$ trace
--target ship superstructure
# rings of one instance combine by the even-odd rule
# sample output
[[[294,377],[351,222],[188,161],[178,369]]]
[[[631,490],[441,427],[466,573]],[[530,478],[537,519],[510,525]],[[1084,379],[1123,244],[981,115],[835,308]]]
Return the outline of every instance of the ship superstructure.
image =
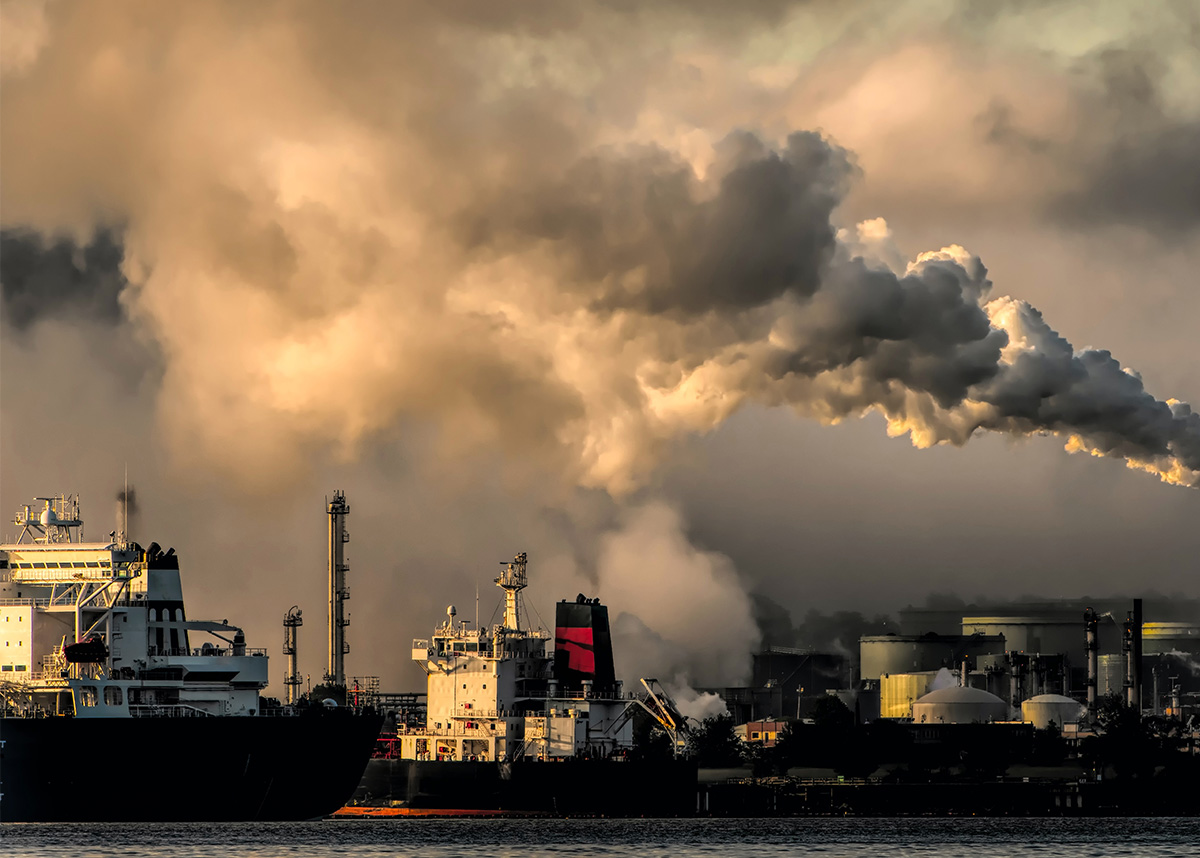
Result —
[[[683,720],[664,692],[654,690],[654,680],[643,680],[645,699],[625,692],[616,678],[607,606],[583,595],[556,603],[554,635],[530,623],[521,596],[528,583],[527,557],[523,552],[504,565],[494,584],[504,591],[503,619],[488,628],[460,620],[453,605],[430,638],[413,640],[412,657],[427,675],[426,721],[422,727],[398,722],[395,735],[384,734],[354,796],[354,806],[343,813],[473,811],[634,816],[687,814],[695,807],[697,772],[695,761],[671,754],[648,754],[634,745],[633,715],[642,711],[674,738]]]
[[[620,682],[615,679],[607,608],[580,595],[575,602],[558,603],[554,656],[546,653],[550,634],[523,621],[522,591],[527,585],[527,556],[523,552],[506,564],[494,583],[505,592],[504,620],[486,629],[458,620],[455,607],[447,608],[447,618],[428,639],[413,640],[412,657],[427,675],[427,721],[423,730],[399,729],[396,753],[403,760],[478,761],[549,760],[580,757],[607,758],[624,753],[632,746],[632,726],[626,711],[633,701],[623,695]]]
[[[7,710],[18,714],[71,714],[78,718],[171,715],[255,715],[259,707],[259,692],[268,682],[266,650],[247,648],[242,630],[223,622],[188,620],[185,611],[178,559],[172,548],[164,552],[156,542],[145,548],[114,531],[106,542],[83,542],[78,499],[69,495],[36,499],[44,504],[40,512],[27,504],[14,519],[21,532],[16,543],[0,545],[0,690]]]
[[[27,505],[17,514],[18,540],[0,545],[0,821],[279,820],[315,818],[335,810],[354,792],[383,721],[375,712],[333,705],[272,706],[265,712],[260,692],[269,680],[266,651],[247,647],[243,630],[228,623],[190,620],[186,615],[177,554],[152,542],[145,548],[114,530],[106,541],[86,542],[76,496],[39,497],[40,510]],[[97,748],[116,749],[116,755],[94,757]]]

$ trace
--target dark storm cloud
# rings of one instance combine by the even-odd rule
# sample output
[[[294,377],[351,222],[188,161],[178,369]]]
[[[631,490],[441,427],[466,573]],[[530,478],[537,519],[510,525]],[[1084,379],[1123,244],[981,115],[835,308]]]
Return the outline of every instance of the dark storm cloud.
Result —
[[[20,331],[46,317],[85,317],[94,322],[117,324],[123,313],[119,298],[127,282],[120,269],[124,253],[119,238],[110,231],[102,230],[86,245],[81,246],[69,239],[47,240],[39,233],[18,229],[7,229],[0,232],[0,292],[5,322]]]
[[[1058,210],[1073,219],[1094,222],[1112,222],[1137,225],[1170,234],[1188,230],[1200,223],[1200,145],[1200,122],[1174,124],[1165,122],[1156,127],[1151,126],[1122,132],[1093,168],[1086,187],[1064,198]]]
[[[1154,46],[1103,49],[1079,62],[1077,72],[1099,90],[1099,98],[1088,100],[1079,138],[1051,153],[1066,175],[1075,174],[1074,187],[1052,203],[1050,211],[1072,222],[1087,224],[1111,223],[1139,226],[1171,238],[1200,224],[1200,124],[1193,107],[1189,113],[1170,106],[1165,92],[1168,69]],[[1014,129],[998,114],[991,130],[1008,145],[1037,145],[1037,155],[1047,152],[1044,142]],[[1192,12],[1190,19],[1182,17],[1178,26],[1200,36],[1200,13]]]
[[[1117,112],[1119,120],[1111,143],[1095,167],[1088,187],[1075,199],[1069,201],[1073,213],[1082,218],[1112,218],[1167,230],[1186,229],[1200,222],[1200,120],[1175,119],[1164,106],[1163,81],[1166,70],[1158,54],[1150,50],[1106,50],[1093,59],[1104,85],[1106,107]],[[1200,13],[1193,8],[1190,25],[1193,36],[1200,36]]]
[[[693,170],[659,149],[624,155],[597,155],[578,162],[562,180],[499,202],[490,214],[471,221],[471,243],[521,244],[551,241],[581,285],[591,291],[594,309],[634,309],[650,314],[701,314],[714,310],[734,312],[764,304],[786,293],[809,296],[819,287],[820,269],[833,253],[836,235],[830,219],[854,171],[846,153],[813,132],[798,132],[777,152],[751,133],[735,133],[716,146],[718,183],[711,198],[699,193]]]

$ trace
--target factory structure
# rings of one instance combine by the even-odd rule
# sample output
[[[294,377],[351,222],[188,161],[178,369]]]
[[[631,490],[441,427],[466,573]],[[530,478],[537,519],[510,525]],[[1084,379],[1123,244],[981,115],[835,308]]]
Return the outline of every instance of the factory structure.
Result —
[[[772,646],[754,654],[751,684],[741,687],[704,689],[720,695],[736,725],[807,719],[823,697],[835,695],[853,712],[858,724],[883,719],[920,726],[981,723],[1023,725],[1042,730],[1052,724],[1066,735],[1083,735],[1093,727],[1096,710],[1105,698],[1116,696],[1145,715],[1164,715],[1187,719],[1200,711],[1200,622],[1179,615],[1194,606],[1155,602],[1147,613],[1142,599],[1105,599],[1028,603],[998,609],[975,605],[952,609],[909,608],[901,611],[897,632],[860,636],[857,653]]]
[[[927,726],[954,724],[1024,724],[1041,730],[1051,724],[1067,734],[1090,730],[1100,701],[1116,696],[1143,714],[1188,718],[1200,711],[1200,605],[1184,600],[1155,599],[1147,613],[1143,599],[1109,598],[901,609],[897,631],[858,636],[856,652],[840,640],[825,649],[769,645],[752,654],[751,680],[744,686],[697,689],[719,695],[746,742],[773,740],[788,721],[808,721],[823,699],[832,696],[846,705],[860,725],[881,719]],[[345,547],[350,538],[346,523],[350,510],[344,491],[337,491],[325,502],[328,522],[327,667],[322,681],[357,697],[364,694],[398,723],[419,721],[425,714],[424,694],[380,695],[376,677],[347,677],[345,669],[348,586]],[[284,615],[285,703],[299,701],[305,679],[299,671],[299,631],[304,619],[295,605]]]

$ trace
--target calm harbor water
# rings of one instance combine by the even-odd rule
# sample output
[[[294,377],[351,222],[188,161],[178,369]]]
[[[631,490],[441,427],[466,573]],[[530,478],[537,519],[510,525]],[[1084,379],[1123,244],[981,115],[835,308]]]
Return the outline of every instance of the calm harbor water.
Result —
[[[307,823],[237,824],[120,824],[0,825],[0,856],[195,856],[199,858],[245,858],[249,856],[433,856],[610,856],[692,858],[696,856],[926,856],[930,858],[989,858],[993,856],[1137,856],[1142,857],[1200,855],[1200,820],[1168,818],[1050,819],[1003,818],[645,820],[565,819],[328,821]]]

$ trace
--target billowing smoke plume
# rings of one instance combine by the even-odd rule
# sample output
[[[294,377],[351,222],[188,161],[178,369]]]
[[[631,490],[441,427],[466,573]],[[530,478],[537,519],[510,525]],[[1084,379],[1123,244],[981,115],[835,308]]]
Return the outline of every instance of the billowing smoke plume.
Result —
[[[747,402],[786,405],[828,422],[877,410],[918,445],[965,443],[976,431],[1059,434],[1071,449],[1118,457],[1182,486],[1200,482],[1200,418],[1186,404],[1155,399],[1104,350],[1075,350],[1026,303],[992,294],[983,264],[959,246],[921,255],[902,272],[862,257],[855,242],[838,242],[831,218],[855,172],[849,156],[822,136],[800,131],[782,140],[741,132],[707,140],[633,142],[565,99],[572,82],[538,79],[537,63],[503,54],[497,33],[531,24],[518,12],[497,13],[496,20],[390,13],[381,5],[360,16],[247,13],[239,4],[142,8],[134,28],[109,10],[69,4],[29,19],[30,40],[5,78],[5,221],[78,232],[108,220],[123,223],[130,312],[160,345],[165,359],[159,417],[181,463],[225,471],[252,489],[274,487],[317,449],[347,456],[403,421],[433,422],[448,449],[494,444],[585,484],[623,493],[646,478],[674,437],[709,431]],[[539,85],[492,91],[473,64],[481,50]],[[550,32],[579,25],[573,14],[545,19]],[[581,14],[624,20],[601,6]]]
[[[700,551],[687,540],[679,514],[665,504],[655,503],[627,511],[621,527],[602,537],[598,565],[599,596],[616,609],[612,624],[618,671],[628,684],[640,677],[654,676],[677,692],[689,685],[740,684],[748,679],[750,654],[761,636],[753,617],[750,601],[729,559],[717,553]]]
[[[743,406],[786,406],[826,422],[877,411],[919,445],[964,443],[976,432],[1058,434],[1070,448],[1114,456],[1172,482],[1196,485],[1196,415],[1182,403],[1156,399],[1103,351],[1074,348],[1008,290],[1051,306],[1029,283],[1003,282],[994,296],[982,263],[957,246],[921,255],[909,266],[882,219],[838,229],[878,213],[936,236],[912,245],[938,247],[1017,211],[1030,231],[1046,230],[1033,257],[1054,252],[1065,288],[1053,316],[1075,331],[1089,327],[1062,309],[1103,268],[1112,292],[1141,262],[1163,262],[1139,287],[1159,293],[1128,312],[1192,299],[1176,286],[1195,270],[1186,250],[1195,228],[1194,10],[1096,19],[1090,3],[1057,3],[1033,54],[1012,42],[1014,12],[916,3],[6,3],[0,6],[6,484],[18,459],[43,482],[60,450],[77,448],[76,413],[86,413],[119,461],[142,448],[168,451],[158,482],[163,498],[187,483],[196,511],[263,495],[256,531],[243,511],[218,510],[209,530],[176,511],[178,527],[200,532],[253,532],[272,530],[282,499],[298,500],[354,467],[376,478],[377,533],[413,521],[423,544],[405,564],[380,547],[376,629],[389,623],[413,568],[459,568],[535,522],[544,543],[569,530],[572,556],[594,581],[633,600],[624,571],[606,577],[599,558],[647,556],[680,573],[670,591],[726,600],[730,643],[755,639],[731,562],[689,546],[682,523],[660,503],[614,513],[682,439],[720,426]],[[710,682],[693,652],[717,652],[644,601],[614,622],[653,643],[665,671]],[[1185,251],[1158,260],[1159,246],[1066,249],[1054,221],[1156,228]],[[610,494],[602,515],[561,513],[561,502],[603,492],[561,488],[598,487]],[[209,557],[223,587],[274,590],[266,572],[241,577]],[[425,499],[435,481],[471,526],[443,522]],[[282,533],[299,567],[311,551],[306,523]],[[425,626],[416,597],[405,600],[405,634]],[[791,561],[818,588],[820,570]],[[283,569],[272,545],[261,569]],[[146,503],[148,528],[166,505]],[[715,662],[733,683],[740,664]]]

